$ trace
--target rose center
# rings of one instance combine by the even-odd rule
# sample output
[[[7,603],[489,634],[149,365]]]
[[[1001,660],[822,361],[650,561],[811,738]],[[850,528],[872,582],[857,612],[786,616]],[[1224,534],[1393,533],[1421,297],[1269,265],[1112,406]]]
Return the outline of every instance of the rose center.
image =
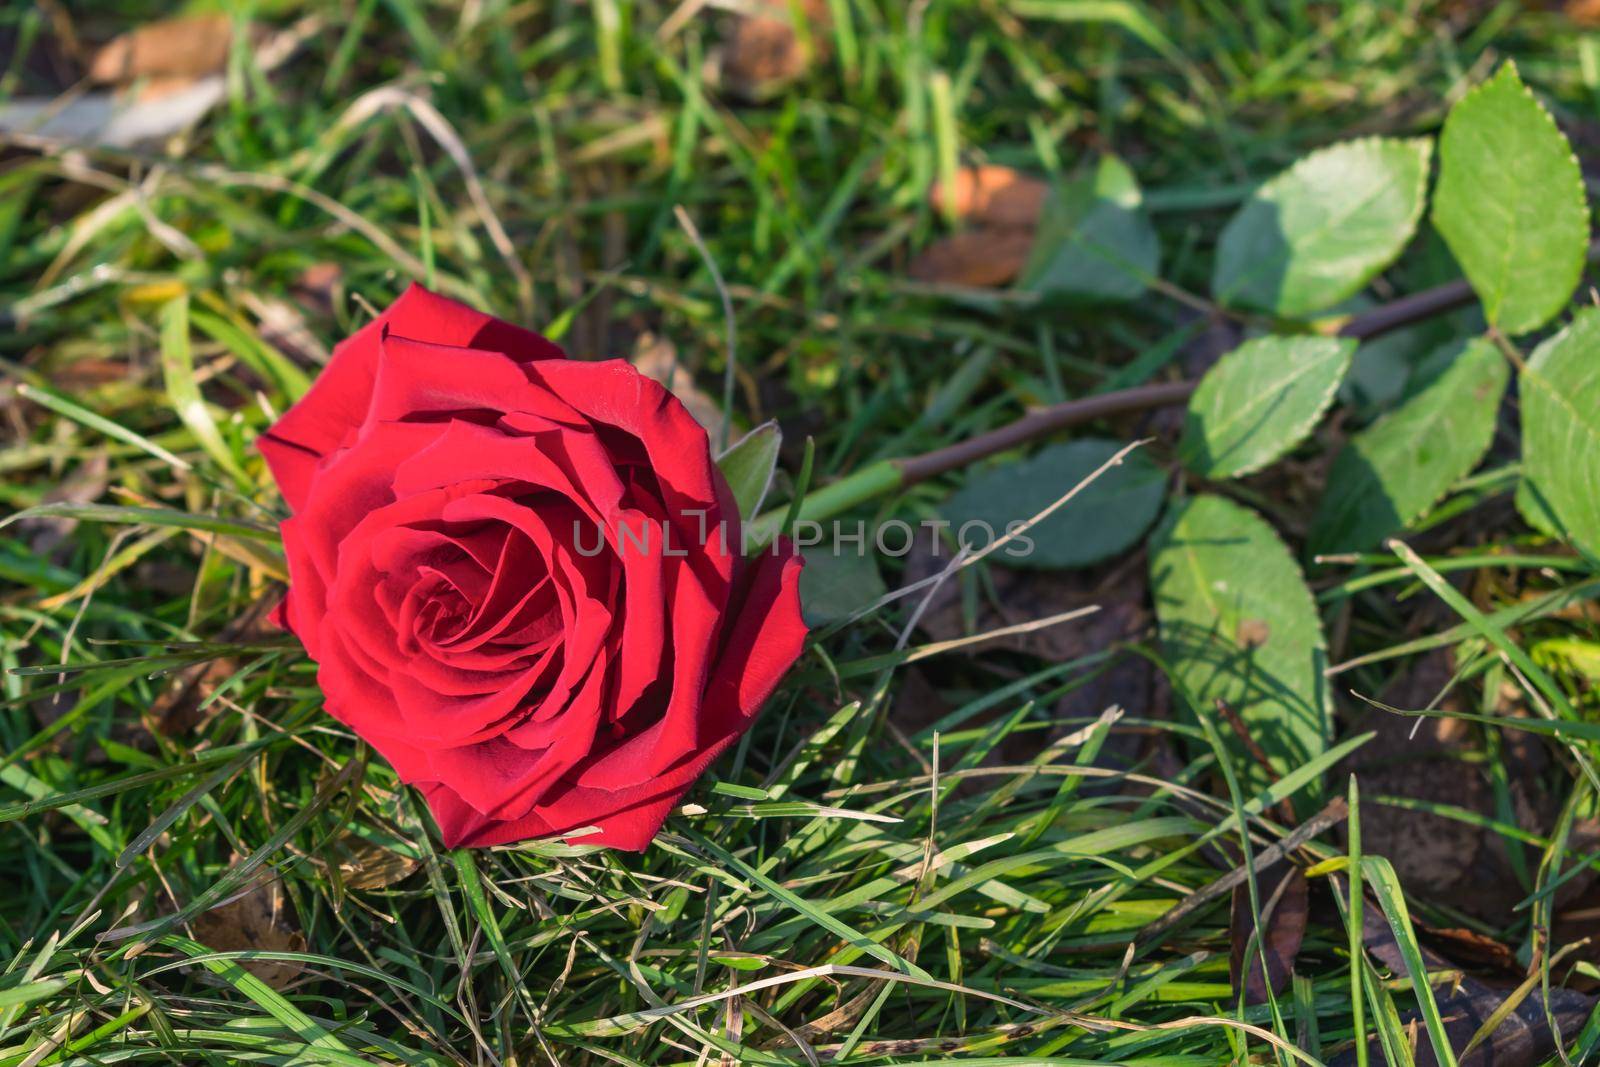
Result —
[[[562,629],[561,605],[544,553],[520,530],[498,523],[480,523],[467,526],[440,523],[416,530],[408,559],[389,558],[387,580],[405,585],[404,606],[395,621],[400,640],[451,668],[502,671],[531,663],[559,639]]]

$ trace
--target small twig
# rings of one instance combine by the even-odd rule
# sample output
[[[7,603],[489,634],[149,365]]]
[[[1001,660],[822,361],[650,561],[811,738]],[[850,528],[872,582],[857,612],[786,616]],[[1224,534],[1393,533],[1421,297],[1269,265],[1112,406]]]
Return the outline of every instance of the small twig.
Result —
[[[1365,340],[1471,304],[1475,299],[1474,292],[1465,280],[1459,280],[1403,297],[1392,302],[1353,316],[1344,322],[1337,331],[1338,336]]]
[[[1034,411],[1007,425],[928,453],[895,461],[903,476],[903,485],[910,485],[970,464],[978,460],[1064,428],[1115,415],[1140,411],[1186,401],[1195,388],[1195,382],[1181,381],[1147,385],[1125,390],[1095,395],[1054,405]]]
[[[1249,732],[1247,727],[1238,713],[1224,700],[1218,697],[1215,701],[1216,710],[1228,724],[1236,735],[1243,743],[1252,759],[1264,769],[1270,781],[1275,783],[1279,776],[1271,764],[1265,752]]]
[[[1351,317],[1337,332],[1341,336],[1365,340],[1471,304],[1477,298],[1467,280],[1456,280],[1400,299]],[[1600,240],[1595,240],[1588,247],[1588,260],[1600,259]]]
[[[1247,877],[1246,865],[1241,864],[1190,895],[1158,919],[1144,927],[1135,937],[1135,942],[1147,946],[1158,942],[1160,938],[1207,904],[1245,881]],[[1257,852],[1249,867],[1258,873],[1348,817],[1348,803],[1344,797],[1336,797],[1317,814],[1279,841]]]
[[[1249,755],[1265,772],[1270,782],[1276,783],[1280,776],[1264,750],[1250,733],[1247,726],[1237,711],[1225,701],[1218,697],[1215,702],[1217,711],[1244,745]],[[1285,797],[1278,806],[1280,816],[1287,822],[1292,822],[1295,816],[1293,806],[1289,798]]]
[[[1513,366],[1519,374],[1527,370],[1526,361],[1520,350],[1496,327],[1492,325],[1488,329],[1488,336],[1502,354]]]
[[[1142,385],[1131,389],[1094,395],[1038,409],[1005,426],[925,454],[894,461],[903,474],[903,485],[910,485],[956,469],[1062,429],[1103,418],[1186,402],[1198,384],[1192,380]],[[1335,333],[1358,340],[1369,340],[1472,303],[1476,296],[1467,281],[1459,280],[1410,295],[1346,319]],[[1589,258],[1600,259],[1600,239],[1590,245]]]

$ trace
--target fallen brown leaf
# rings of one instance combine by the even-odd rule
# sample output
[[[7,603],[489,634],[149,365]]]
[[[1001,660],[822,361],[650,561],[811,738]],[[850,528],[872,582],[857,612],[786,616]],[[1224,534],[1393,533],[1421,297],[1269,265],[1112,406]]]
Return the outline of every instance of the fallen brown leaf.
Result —
[[[105,453],[97,452],[92,454],[55,487],[44,494],[40,503],[62,503],[80,505],[92,503],[104,493],[109,483],[108,462]],[[66,539],[78,525],[78,520],[64,517],[42,517],[24,520],[18,523],[18,533],[27,535],[32,552],[42,556],[48,555]]]
[[[1032,230],[1037,226],[1048,190],[1047,182],[1023,174],[1013,168],[997,165],[977,165],[960,169],[951,184],[949,195],[955,216],[960,219],[992,226]],[[942,183],[936,181],[929,194],[930,204],[937,210],[945,209],[947,193]]]
[[[1032,248],[1034,235],[1031,229],[984,227],[957,233],[935,240],[915,256],[909,267],[909,274],[915,280],[927,283],[975,288],[1000,288],[1012,282],[1025,267]]]
[[[1230,931],[1230,978],[1237,996],[1243,981],[1246,1004],[1266,1003],[1269,984],[1273,994],[1281,993],[1287,985],[1307,928],[1309,893],[1307,881],[1299,868],[1281,861],[1258,874],[1257,885],[1265,931],[1260,937],[1260,950],[1249,943],[1256,930],[1247,883],[1233,889]],[[1269,980],[1263,978],[1261,956],[1263,950],[1267,959]],[[1249,954],[1247,978],[1245,963],[1247,950]]]
[[[983,165],[960,169],[948,191],[956,217],[972,227],[934,241],[914,256],[909,268],[910,277],[921,282],[977,288],[999,288],[1012,282],[1025,268],[1035,239],[1037,224],[1048,189],[1046,184],[1005,166]],[[944,208],[947,190],[937,181],[928,195],[935,208]]]
[[[1054,663],[1074,660],[1142,636],[1150,627],[1143,567],[1125,562],[1077,571],[1022,571],[997,565],[987,568],[986,583],[979,583],[973,620],[969,630],[963,603],[962,584],[980,579],[975,567],[949,577],[933,593],[919,619],[918,628],[934,641],[946,641],[985,633],[1093,605],[1101,609],[1081,619],[1036,630],[1005,634],[970,646],[969,654],[980,655],[1000,650],[1032,655]],[[1115,704],[1141,719],[1162,717],[1169,695],[1164,677],[1145,658],[1125,652],[1105,664],[1058,701],[1051,713],[1060,722],[1049,730],[1014,734],[1003,742],[998,755],[1019,763]],[[1112,730],[1100,753],[1099,766],[1127,768],[1138,762],[1151,736],[1140,730],[1118,727]],[[909,585],[934,575],[950,561],[944,545],[935,550],[927,537],[919,537],[907,557],[903,580]],[[915,733],[947,710],[925,709],[926,723],[910,710],[918,704],[932,705],[925,685],[907,708],[904,728]],[[928,592],[924,590],[910,595],[914,603]],[[1082,788],[1088,793],[1099,787],[1092,782]]]
[[[254,877],[243,894],[198,916],[192,924],[196,938],[212,950],[222,952],[255,950],[277,952],[305,952],[307,943],[295,917],[280,879],[269,870],[263,870]],[[276,990],[284,989],[303,972],[305,965],[297,961],[243,959],[239,961],[241,967]]]
[[[239,669],[240,663],[232,657],[221,657],[188,666],[173,672],[173,682],[157,696],[150,706],[149,717],[156,731],[166,736],[177,736],[192,730],[206,718],[208,709],[203,707],[216,689]]]
[[[345,888],[363,890],[379,889],[402,881],[420,867],[419,861],[373,843],[353,833],[345,833],[329,845],[327,861],[336,865]]]
[[[91,143],[115,147],[129,147],[162,140],[190,127],[226,96],[226,84],[221,72],[227,57],[184,47],[170,53],[164,41],[170,30],[163,28],[158,36],[150,37],[158,23],[108,45],[97,62],[99,74],[118,85],[114,88],[57,97],[14,97],[0,104],[0,130],[20,144],[53,148],[62,142]],[[277,68],[324,25],[321,15],[308,15],[283,30],[252,43],[252,59],[263,74]],[[207,73],[190,72],[203,66]]]
[[[241,302],[258,321],[261,340],[301,363],[315,366],[326,363],[331,357],[331,352],[308,326],[304,309],[309,306],[314,306],[309,298],[303,298],[301,291],[297,288],[291,291],[296,299],[289,300],[243,291],[240,295]]]
[[[1563,9],[1567,17],[1582,25],[1591,26],[1600,25],[1600,0],[1568,0]]]
[[[754,101],[765,99],[803,75],[814,62],[826,59],[831,51],[831,18],[826,0],[800,0],[800,15],[805,21],[808,40],[802,40],[795,30],[792,13],[786,0],[766,0],[760,12],[739,16],[721,50],[718,72],[721,85],[735,94]]]
[[[168,558],[145,558],[135,565],[132,572],[133,579],[141,589],[167,596],[187,596],[193,593],[196,580],[196,569],[191,563],[181,562]]]
[[[935,724],[953,709],[945,699],[939,687],[930,680],[926,674],[915,666],[909,666],[899,674],[890,716],[898,728],[908,735],[919,733]]]
[[[48,373],[50,384],[58,391],[75,394],[115,382],[127,381],[132,373],[129,364],[122,360],[89,357],[52,367]]]
[[[1567,988],[1551,987],[1547,1005],[1539,988],[1524,997],[1485,1040],[1465,1056],[1458,1057],[1459,1067],[1534,1067],[1554,1055],[1557,1041],[1550,1025],[1552,1018],[1568,1043],[1582,1030],[1597,998]],[[1511,995],[1512,989],[1494,987],[1467,974],[1455,982],[1435,985],[1433,991],[1452,1049],[1464,1049],[1480,1028]],[[1394,974],[1410,977],[1394,933],[1377,903],[1368,898],[1363,909],[1363,939],[1367,951]],[[1401,1012],[1402,1030],[1412,1037],[1415,1067],[1437,1067],[1437,1062],[1418,1011]],[[1452,961],[1425,947],[1421,953],[1428,971],[1460,970]],[[1369,1023],[1368,1059],[1374,1066],[1389,1064]],[[1351,1067],[1358,1061],[1353,1046],[1328,1060],[1329,1067]],[[1348,884],[1335,875],[1329,879],[1337,893],[1348,893]],[[1363,826],[1366,804],[1363,800]]]
[[[676,348],[669,339],[647,332],[637,338],[631,361],[640,372],[667,387],[707,431],[713,441],[718,441],[723,422],[721,404],[699,388],[694,382],[692,374],[678,359]]]
[[[1352,725],[1355,732],[1373,731],[1378,735],[1340,765],[1340,776],[1355,772],[1361,785],[1363,849],[1390,860],[1406,889],[1450,904],[1495,925],[1510,919],[1512,908],[1527,894],[1514,875],[1504,838],[1493,830],[1413,807],[1384,803],[1382,797],[1404,798],[1415,803],[1462,808],[1490,819],[1499,817],[1494,787],[1472,758],[1481,748],[1477,726],[1452,718],[1410,718],[1373,709]],[[1543,834],[1552,823],[1558,808],[1540,780],[1550,758],[1534,735],[1504,731],[1503,754],[1515,819],[1524,830]],[[1407,709],[1428,707],[1452,676],[1450,654],[1443,649],[1422,657],[1385,687],[1379,699],[1386,704]],[[1462,707],[1454,691],[1439,706],[1445,711]]]
[[[1002,649],[1035,655],[1054,662],[1064,662],[1096,652],[1143,632],[1149,626],[1149,614],[1144,606],[1145,590],[1142,568],[1114,565],[1075,571],[1027,571],[980,563],[978,567],[987,567],[987,580],[994,596],[980,595],[970,631],[963,613],[961,584],[979,580],[978,568],[972,566],[945,579],[929,597],[930,586],[910,595],[913,603],[928,595],[918,626],[934,640],[943,641],[984,633],[1094,605],[1101,610],[1080,620],[1028,632],[1007,634],[971,646],[974,654]],[[949,563],[948,549],[941,544],[936,550],[927,535],[919,536],[907,556],[903,580],[910,585],[940,572]],[[1103,704],[1092,709],[1094,715],[1104,709]]]
[[[1519,973],[1522,969],[1512,948],[1493,938],[1469,929],[1453,927],[1444,928],[1432,927],[1413,916],[1413,922],[1420,938],[1448,953],[1449,957],[1469,965],[1511,973]]]
[[[152,703],[145,719],[153,731],[169,737],[181,735],[193,729],[218,706],[203,707],[216,689],[239,669],[238,660],[225,656],[189,665],[172,673],[171,681]],[[220,643],[235,642],[270,633],[266,619],[272,604],[264,599],[256,602],[243,614],[219,631],[215,640]]]
[[[232,44],[233,20],[228,14],[214,13],[152,22],[117,37],[100,48],[90,61],[88,76],[92,81],[103,84],[122,83],[145,77],[194,78],[220,72],[225,68]]]
[[[321,261],[309,265],[291,283],[291,291],[297,303],[314,308],[319,315],[329,318],[334,314],[344,282],[342,265],[335,261]]]

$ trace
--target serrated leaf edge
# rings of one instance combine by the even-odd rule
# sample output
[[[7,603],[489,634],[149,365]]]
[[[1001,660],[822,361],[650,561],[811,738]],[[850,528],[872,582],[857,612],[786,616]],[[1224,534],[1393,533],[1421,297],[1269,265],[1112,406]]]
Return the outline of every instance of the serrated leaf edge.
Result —
[[[1411,514],[1400,517],[1398,521],[1401,529],[1407,529],[1418,519],[1427,514],[1448,496],[1458,482],[1480,464],[1494,442],[1494,424],[1492,423],[1481,447],[1475,448],[1472,462],[1466,466],[1465,471],[1442,489],[1429,501]],[[1440,383],[1436,381],[1364,429],[1346,444],[1345,448],[1353,447],[1357,439],[1376,430],[1380,426],[1400,416],[1406,407],[1418,401]],[[1509,381],[1509,373],[1506,379],[1502,380],[1496,404],[1503,400]],[[1470,339],[1469,345],[1490,344],[1484,337]],[[1315,512],[1311,529],[1315,530]],[[1457,361],[1465,355],[1464,349]]]
[[[1533,387],[1549,397],[1552,402],[1566,411],[1574,424],[1588,437],[1596,439],[1600,448],[1600,436],[1573,405],[1568,397],[1550,383],[1543,370],[1562,342],[1586,321],[1600,317],[1600,308],[1582,308],[1568,324],[1555,334],[1544,340],[1532,353],[1519,383],[1525,388]],[[1553,515],[1563,526],[1563,539],[1577,545],[1577,538],[1572,536],[1571,528],[1560,515]],[[1524,477],[1537,485],[1538,478],[1524,466]],[[1520,415],[1521,419],[1527,419],[1527,407],[1524,402]]]
[[[1567,147],[1567,157],[1573,164],[1576,181],[1569,183],[1582,210],[1584,228],[1587,234],[1592,225],[1593,213],[1588,201],[1581,164],[1568,139],[1538,97],[1522,78],[1515,60],[1507,58],[1494,74],[1471,88],[1452,105],[1440,132],[1441,144],[1460,108],[1473,98],[1486,92],[1507,75],[1529,100],[1548,126]],[[1560,310],[1532,325],[1508,327],[1495,322],[1495,311],[1478,293],[1486,321],[1498,326],[1513,337],[1538,329],[1560,314]],[[1573,265],[1573,278],[1567,294],[1568,301],[1582,279],[1587,257],[1586,251],[1580,251]],[[1437,223],[1437,188],[1433,210],[1434,226],[1459,264],[1454,244]]]
[[[1241,468],[1227,471],[1201,470],[1194,465],[1192,452],[1184,444],[1190,439],[1187,431],[1178,444],[1178,455],[1184,466],[1198,474],[1214,480],[1237,479],[1256,473],[1282,458],[1299,445],[1323,417],[1331,406],[1345,377],[1357,347],[1355,339],[1311,336],[1287,337],[1280,335],[1270,335],[1247,341],[1222,357],[1204,376],[1186,411],[1191,414],[1208,380],[1213,380],[1225,363],[1232,361],[1249,347],[1276,340],[1286,340],[1292,343],[1332,341],[1345,352],[1345,369],[1330,384],[1311,415],[1301,424],[1295,425],[1288,443],[1275,453]]]
[[[1434,149],[1433,139],[1428,137],[1401,138],[1370,135],[1327,145],[1302,156],[1289,166],[1263,181],[1249,195],[1246,201],[1261,198],[1269,188],[1288,180],[1326,155],[1351,149],[1370,150],[1388,145],[1400,146],[1419,152],[1420,158],[1412,211],[1405,222],[1402,236],[1389,256],[1364,273],[1346,289],[1337,290],[1338,295],[1317,306],[1288,313],[1270,309],[1263,309],[1290,319],[1313,315],[1354,295],[1395,262],[1414,237],[1428,204],[1427,194]],[[1213,295],[1217,302],[1230,304],[1231,292],[1215,291]],[[1235,212],[1219,237],[1218,247],[1241,212]],[[1329,229],[1347,220],[1342,219],[1324,226]]]
[[[1314,623],[1315,638],[1310,647],[1313,651],[1327,652],[1327,642],[1322,620],[1302,567],[1274,526],[1256,511],[1221,494],[1208,493],[1195,496],[1170,508],[1166,523],[1160,532],[1164,540],[1169,540],[1173,531],[1182,520],[1182,509],[1208,498],[1218,500],[1236,512],[1259,524],[1289,563],[1298,580],[1294,597]],[[1325,673],[1317,677],[1324,727],[1324,738],[1332,738],[1333,712],[1332,683]],[[1193,550],[1179,546],[1191,573],[1197,576],[1204,576]],[[1157,616],[1158,632],[1165,629],[1159,598],[1152,596]],[[1198,581],[1195,586],[1204,590],[1208,607],[1215,603],[1207,583]],[[1149,565],[1153,568],[1156,554],[1152,554]],[[1155,589],[1152,573],[1152,595]],[[1213,610],[1212,614],[1220,616],[1220,612]]]

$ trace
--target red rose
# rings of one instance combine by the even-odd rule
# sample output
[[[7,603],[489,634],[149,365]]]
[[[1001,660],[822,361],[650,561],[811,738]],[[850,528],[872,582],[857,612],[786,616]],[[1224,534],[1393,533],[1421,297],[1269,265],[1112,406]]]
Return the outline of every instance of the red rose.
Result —
[[[578,362],[543,338],[414,286],[380,317],[341,345],[308,394],[260,437],[260,447],[294,516],[281,524],[291,580],[285,619],[316,662],[327,710],[373,745],[427,797],[448,845],[483,846],[597,826],[582,842],[642,850],[688,787],[747,727],[800,651],[806,633],[796,592],[801,559],[789,544],[741,559],[738,509],[710,453],[707,435],[670,393],[623,361]]]

